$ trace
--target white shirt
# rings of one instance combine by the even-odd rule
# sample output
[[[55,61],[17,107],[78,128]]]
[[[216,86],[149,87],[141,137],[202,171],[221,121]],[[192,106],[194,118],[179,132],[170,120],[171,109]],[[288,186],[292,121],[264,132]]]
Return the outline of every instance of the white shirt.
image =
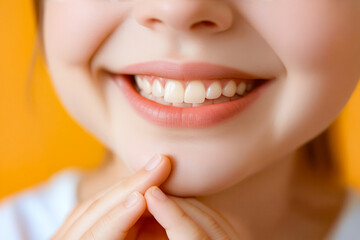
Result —
[[[76,195],[78,183],[82,172],[75,169],[68,169],[53,176],[49,181],[11,197],[6,198],[0,205],[0,240],[46,240],[51,238],[60,227],[73,208],[78,204]],[[326,240],[349,240],[360,239],[360,193],[354,189],[349,188],[346,201],[335,226],[330,235]]]
[[[52,177],[49,181],[30,189],[5,199],[0,206],[0,240],[47,240],[51,238],[61,226],[66,217],[77,204],[77,187],[81,172],[74,169],[70,169],[65,171],[60,172]]]
[[[347,197],[345,201],[344,206],[336,223],[335,222],[335,226],[331,232],[329,238],[326,240],[353,240],[360,239],[360,192],[357,190],[349,188],[347,192]]]

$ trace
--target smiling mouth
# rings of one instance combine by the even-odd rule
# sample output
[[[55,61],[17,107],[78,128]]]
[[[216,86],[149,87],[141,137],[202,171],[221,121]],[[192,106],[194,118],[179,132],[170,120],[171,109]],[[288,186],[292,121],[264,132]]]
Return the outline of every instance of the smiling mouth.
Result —
[[[137,92],[145,98],[163,105],[178,107],[197,107],[223,103],[236,100],[244,97],[265,82],[267,80],[260,79],[230,79],[208,80],[193,80],[183,81],[148,75],[132,75],[132,83]]]
[[[117,73],[109,73],[130,105],[142,118],[154,124],[166,127],[199,128],[210,127],[221,123],[241,113],[251,106],[271,85],[273,78],[261,77],[236,69],[223,66],[206,63],[189,63],[179,64],[170,62],[156,61],[130,65],[118,70]]]

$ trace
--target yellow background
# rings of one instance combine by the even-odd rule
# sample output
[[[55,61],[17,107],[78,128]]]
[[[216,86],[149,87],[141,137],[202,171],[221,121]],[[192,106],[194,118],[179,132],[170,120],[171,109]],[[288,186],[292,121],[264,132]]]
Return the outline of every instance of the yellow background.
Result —
[[[85,168],[95,167],[104,153],[104,147],[78,125],[68,116],[56,97],[42,59],[38,58],[35,65],[30,92],[33,104],[26,97],[26,86],[27,74],[31,59],[35,33],[31,0],[0,0],[0,150],[0,199],[9,194],[43,181],[56,171],[69,166],[79,166]],[[359,145],[360,139],[360,88],[358,88],[351,100],[332,128],[332,139],[336,144],[336,153],[341,159],[347,183],[360,187],[360,149]]]

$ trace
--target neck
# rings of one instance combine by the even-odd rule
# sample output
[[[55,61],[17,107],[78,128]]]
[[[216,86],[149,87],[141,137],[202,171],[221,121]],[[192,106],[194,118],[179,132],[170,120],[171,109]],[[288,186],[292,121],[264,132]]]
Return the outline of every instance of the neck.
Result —
[[[289,191],[292,178],[294,174],[295,160],[295,153],[292,153],[271,166],[266,168],[236,185],[220,193],[209,196],[199,198],[200,201],[214,209],[230,222],[234,228],[238,230],[240,236],[254,236],[253,232],[260,230],[264,233],[273,231],[276,224],[281,221],[288,210],[289,202]]]

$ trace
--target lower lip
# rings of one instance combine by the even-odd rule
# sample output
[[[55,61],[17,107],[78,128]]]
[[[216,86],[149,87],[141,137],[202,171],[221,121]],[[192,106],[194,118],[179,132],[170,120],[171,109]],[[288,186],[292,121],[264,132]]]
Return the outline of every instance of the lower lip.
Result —
[[[141,116],[150,122],[157,125],[166,127],[197,128],[204,128],[217,125],[241,113],[255,102],[269,85],[270,81],[266,81],[245,96],[236,100],[223,103],[208,105],[197,107],[183,108],[164,105],[154,102],[140,95],[135,89],[132,83],[132,80],[130,76],[118,75],[112,75],[115,82],[120,88],[131,105],[136,111]]]

